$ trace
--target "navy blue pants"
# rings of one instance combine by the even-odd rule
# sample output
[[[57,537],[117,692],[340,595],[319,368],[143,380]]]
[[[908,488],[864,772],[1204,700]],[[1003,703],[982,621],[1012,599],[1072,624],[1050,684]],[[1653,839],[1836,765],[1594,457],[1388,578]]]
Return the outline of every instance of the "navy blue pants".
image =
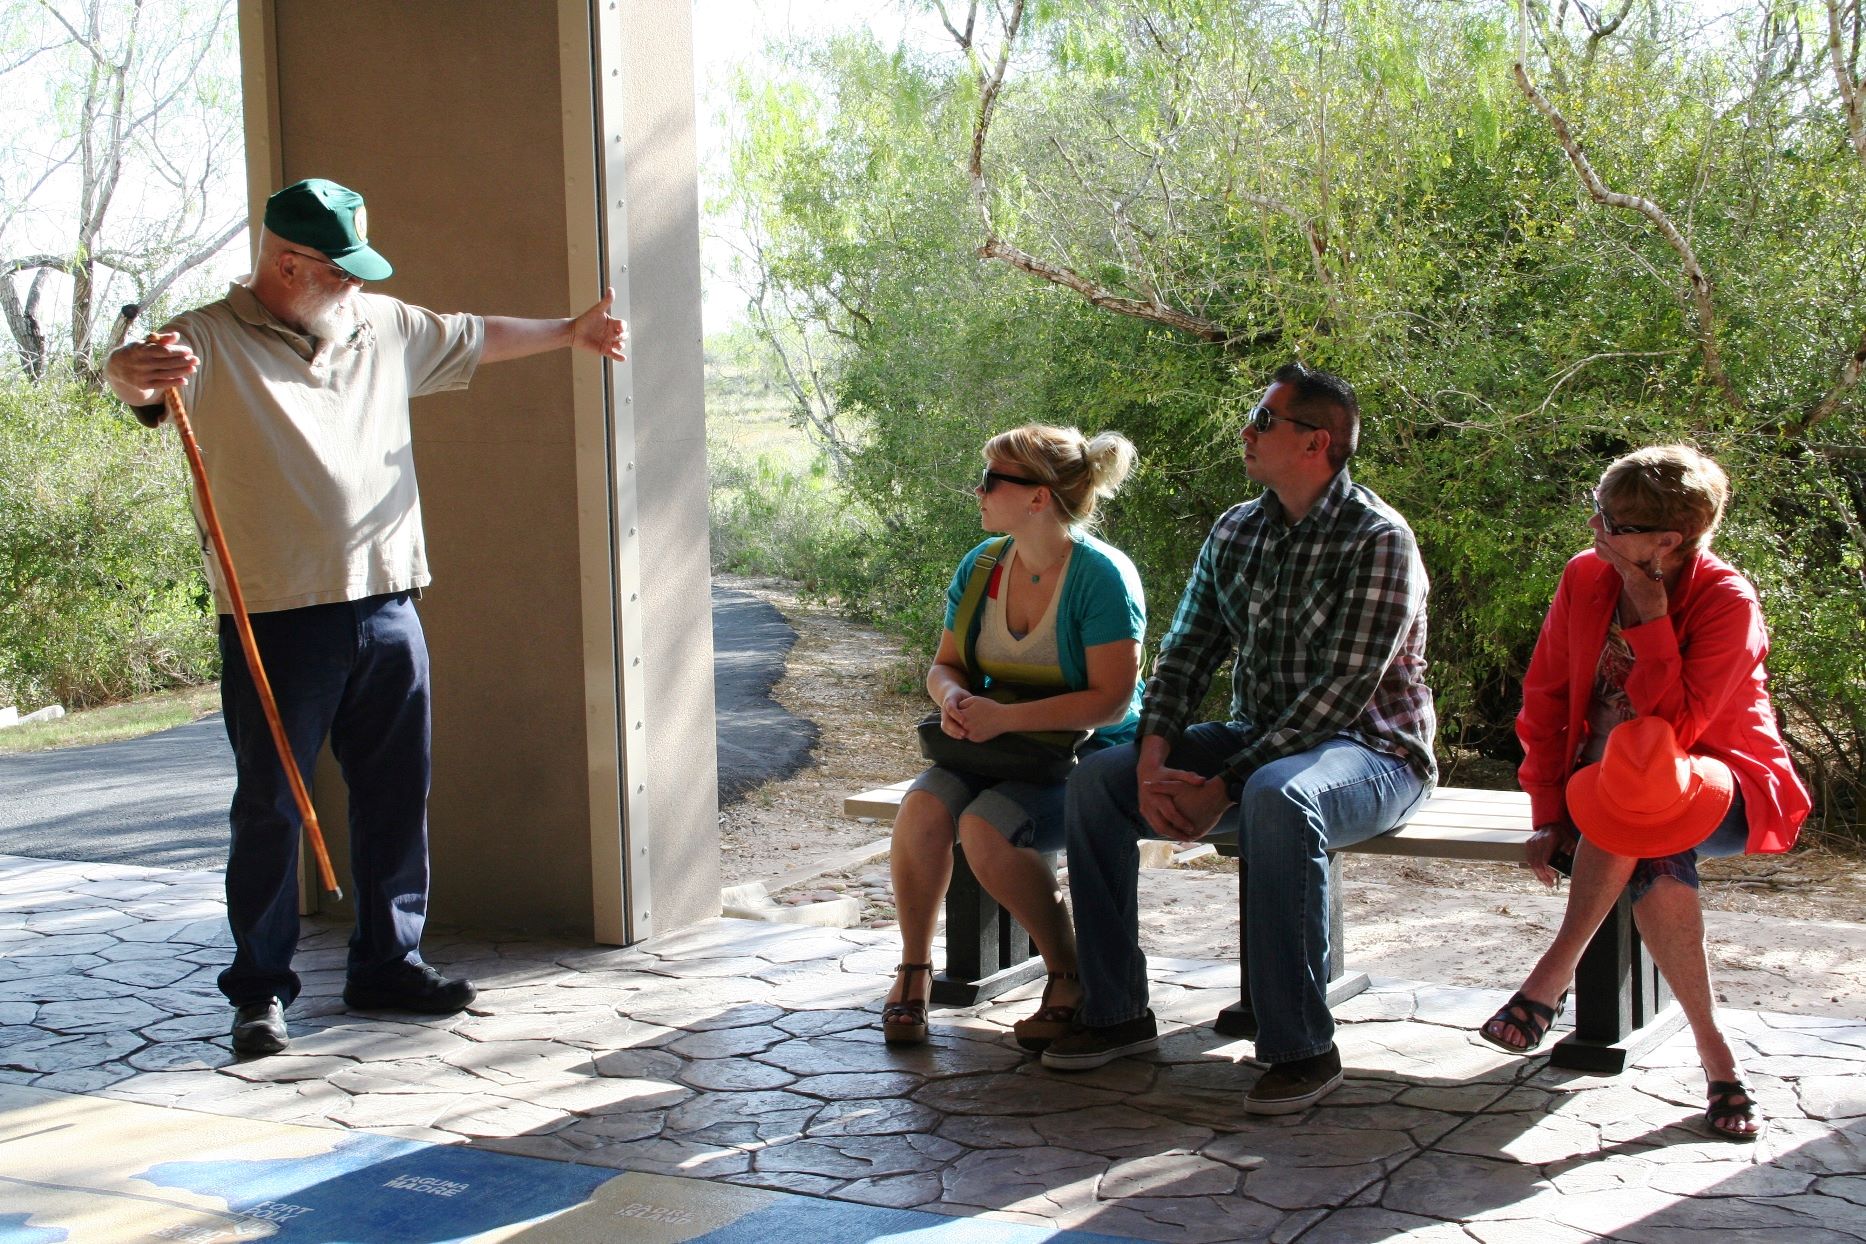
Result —
[[[426,813],[430,776],[429,660],[415,604],[406,593],[252,615],[256,641],[300,770],[308,784],[322,743],[328,735],[348,788],[351,861],[356,919],[347,957],[350,980],[366,981],[399,961],[417,962],[429,886]],[[230,615],[221,617],[219,633],[225,724],[236,762],[236,788],[230,811],[232,838],[226,876],[227,909],[235,945],[234,962],[219,976],[219,988],[236,1007],[274,996],[289,1007],[301,988],[291,964],[299,932],[296,874],[302,824]]]

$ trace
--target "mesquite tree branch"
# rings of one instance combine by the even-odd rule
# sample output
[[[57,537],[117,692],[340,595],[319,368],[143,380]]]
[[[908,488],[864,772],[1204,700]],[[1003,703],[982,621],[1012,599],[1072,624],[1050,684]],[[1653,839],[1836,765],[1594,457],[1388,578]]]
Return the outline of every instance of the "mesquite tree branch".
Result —
[[[138,302],[120,310],[104,343],[105,350],[113,350],[123,343],[137,315],[144,308],[157,303],[182,276],[211,259],[247,226],[246,218],[242,215],[225,225],[220,233],[208,239],[156,277],[149,287],[139,291]]]
[[[1862,161],[1866,163],[1866,98],[1851,55],[1844,45],[1841,0],[1826,0],[1830,55],[1849,138]],[[1841,402],[1859,383],[1866,368],[1866,330],[1843,363],[1839,374],[1826,393],[1798,420],[1782,429],[1788,436],[1803,437],[1834,414]],[[1855,5],[1853,34],[1856,52],[1861,22]]]
[[[986,237],[976,252],[981,258],[1001,261],[1021,271],[1074,291],[1093,305],[1121,314],[1158,323],[1212,342],[1229,342],[1235,334],[1221,324],[1165,303],[1157,294],[1145,300],[1124,296],[1061,265],[1039,258],[999,237],[991,214],[991,187],[984,171],[984,150],[1024,15],[1025,0],[1014,0],[1003,22],[1004,32],[995,61],[987,68],[967,39],[960,41],[978,65],[979,101],[967,166],[974,200]]]
[[[942,24],[953,37],[961,49],[967,52],[971,49],[977,14],[977,0],[973,0],[968,6],[963,32],[955,26],[942,0],[935,0],[935,6]]]
[[[1562,114],[1530,80],[1524,60],[1519,57],[1513,65],[1513,76],[1527,99],[1552,125],[1558,141],[1591,198],[1606,206],[1635,212],[1649,220],[1680,259],[1688,285],[1700,353],[1708,376],[1732,409],[1740,411],[1746,409],[1724,366],[1717,336],[1717,321],[1711,283],[1689,241],[1682,235],[1665,210],[1648,198],[1613,191],[1602,182]]]
[[[1866,161],[1866,98],[1862,91],[1862,85],[1844,48],[1843,27],[1840,0],[1826,0],[1830,58],[1838,87],[1849,138],[1862,161]],[[1856,18],[1855,39],[1859,35]]]
[[[1800,419],[1783,427],[1784,434],[1793,437],[1804,437],[1835,413],[1844,397],[1857,386],[1866,370],[1866,331],[1846,359],[1833,385]]]
[[[1118,294],[1069,270],[1046,262],[993,236],[977,249],[980,257],[1002,261],[1017,269],[1075,291],[1092,304],[1119,313],[1153,321],[1213,342],[1223,342],[1231,339],[1230,332],[1216,323],[1169,306],[1144,302]]]

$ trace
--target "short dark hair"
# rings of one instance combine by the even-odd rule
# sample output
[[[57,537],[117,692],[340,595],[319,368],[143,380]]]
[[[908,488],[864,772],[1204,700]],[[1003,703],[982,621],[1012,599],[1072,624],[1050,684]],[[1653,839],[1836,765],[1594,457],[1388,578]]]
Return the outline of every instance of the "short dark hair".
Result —
[[[1282,365],[1273,375],[1273,382],[1289,385],[1294,391],[1292,413],[1331,432],[1328,454],[1330,464],[1338,473],[1357,451],[1360,431],[1360,414],[1357,398],[1351,385],[1344,378],[1296,360]]]

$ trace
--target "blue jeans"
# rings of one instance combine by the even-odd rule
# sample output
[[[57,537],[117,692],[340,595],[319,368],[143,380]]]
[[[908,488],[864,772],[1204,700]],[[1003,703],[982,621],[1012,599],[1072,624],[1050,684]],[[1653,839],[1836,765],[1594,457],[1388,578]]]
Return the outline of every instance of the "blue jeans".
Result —
[[[348,788],[351,864],[357,921],[349,943],[348,976],[362,982],[400,962],[417,962],[429,886],[426,813],[430,770],[429,663],[422,627],[408,594],[396,594],[252,615],[255,638],[298,766],[308,784],[322,743],[328,735]],[[288,1007],[301,989],[291,965],[299,931],[296,873],[302,824],[232,621],[220,617],[224,721],[236,762],[236,788],[230,811],[232,839],[226,874],[228,916],[235,945],[234,961],[218,978],[219,988],[237,1007],[276,995]]]
[[[1013,846],[1051,854],[1062,849],[1064,836],[1063,827],[1064,783],[1040,783],[993,778],[935,765],[918,776],[909,789],[930,794],[946,809],[956,829],[960,816],[969,813],[987,822]]]
[[[1289,1062],[1321,1054],[1333,1045],[1334,1023],[1326,1001],[1329,956],[1327,852],[1371,838],[1400,824],[1428,793],[1424,780],[1402,759],[1335,737],[1309,751],[1281,758],[1258,768],[1231,792],[1239,804],[1239,850],[1248,870],[1248,950],[1252,1005],[1259,1024],[1256,1052],[1265,1063]],[[1070,887],[1085,1000],[1078,1014],[1082,1023],[1099,1027],[1138,1017],[1148,1006],[1146,961],[1138,940],[1137,883],[1139,838],[1155,836],[1139,815],[1136,745],[1124,745],[1084,758],[1069,781],[1065,814]],[[1246,724],[1204,723],[1189,727],[1169,755],[1168,766],[1211,776],[1255,734]]]
[[[1718,826],[1705,840],[1694,847],[1670,856],[1639,859],[1629,880],[1628,887],[1635,905],[1642,900],[1660,877],[1670,877],[1694,889],[1700,889],[1700,880],[1696,864],[1700,858],[1724,857],[1745,853],[1748,839],[1748,825],[1744,798],[1740,789],[1735,791],[1730,809]]]

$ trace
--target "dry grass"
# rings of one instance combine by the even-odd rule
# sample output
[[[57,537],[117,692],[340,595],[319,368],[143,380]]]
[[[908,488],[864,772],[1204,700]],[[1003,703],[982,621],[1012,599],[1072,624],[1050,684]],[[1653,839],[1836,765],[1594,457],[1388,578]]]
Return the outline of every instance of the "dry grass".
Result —
[[[217,683],[160,693],[128,702],[75,712],[52,722],[36,722],[0,730],[0,754],[16,754],[90,745],[135,738],[189,722],[220,709]]]

